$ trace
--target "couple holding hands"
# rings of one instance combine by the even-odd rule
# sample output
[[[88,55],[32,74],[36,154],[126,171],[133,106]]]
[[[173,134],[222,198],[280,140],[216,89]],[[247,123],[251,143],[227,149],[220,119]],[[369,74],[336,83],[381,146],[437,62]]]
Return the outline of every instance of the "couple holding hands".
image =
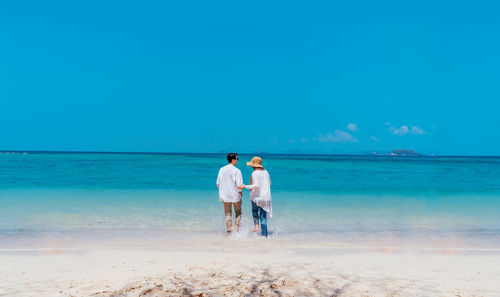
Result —
[[[267,215],[272,218],[271,183],[269,174],[262,165],[262,159],[258,157],[254,157],[246,164],[254,169],[250,179],[250,185],[243,184],[241,171],[236,166],[238,159],[238,155],[234,153],[229,153],[227,157],[228,164],[220,169],[216,182],[219,189],[219,200],[223,202],[227,230],[228,234],[232,232],[232,207],[234,207],[235,215],[235,231],[238,232],[241,219],[242,189],[245,188],[250,190],[250,198],[252,205],[252,212],[254,224],[253,232],[258,232],[259,228],[259,220],[262,235],[267,237]]]

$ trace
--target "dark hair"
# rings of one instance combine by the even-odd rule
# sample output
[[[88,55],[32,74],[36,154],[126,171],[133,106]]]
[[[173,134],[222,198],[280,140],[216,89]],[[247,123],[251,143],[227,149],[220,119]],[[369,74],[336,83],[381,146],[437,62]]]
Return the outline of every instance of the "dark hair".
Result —
[[[238,155],[235,153],[230,153],[227,155],[227,159],[230,164],[235,158],[236,160]]]

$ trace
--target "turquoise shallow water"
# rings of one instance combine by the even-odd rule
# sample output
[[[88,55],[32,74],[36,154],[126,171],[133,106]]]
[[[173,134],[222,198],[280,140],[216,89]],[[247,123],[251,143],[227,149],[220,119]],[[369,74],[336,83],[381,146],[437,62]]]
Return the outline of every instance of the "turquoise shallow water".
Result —
[[[316,240],[367,245],[412,244],[423,246],[465,246],[491,248],[500,248],[500,158],[486,157],[420,157],[416,158],[355,156],[303,156],[263,155],[264,163],[272,178],[273,204],[274,216],[270,223],[272,237],[300,241]],[[29,153],[25,154],[0,154],[0,247],[9,247],[21,242],[30,242],[38,238],[93,239],[118,237],[152,239],[204,236],[221,236],[224,232],[223,212],[218,197],[215,181],[218,169],[225,164],[225,156],[218,154],[159,154]],[[247,192],[244,196],[244,229],[251,226],[251,215]],[[243,164],[253,156],[241,154],[239,168],[243,171],[244,182],[248,182],[251,170]]]

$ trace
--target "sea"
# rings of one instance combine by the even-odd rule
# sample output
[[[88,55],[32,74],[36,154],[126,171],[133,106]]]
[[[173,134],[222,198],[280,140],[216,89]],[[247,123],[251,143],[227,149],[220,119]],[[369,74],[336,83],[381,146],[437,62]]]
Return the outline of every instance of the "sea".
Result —
[[[220,167],[228,164],[224,154],[99,153],[11,152],[2,152],[0,156],[0,249],[94,246],[174,245],[188,242],[194,244],[205,242],[215,245],[224,240],[262,240],[259,234],[250,231],[253,224],[248,190],[244,191],[242,225],[240,234],[228,236],[225,231],[223,208],[219,200],[216,179]],[[270,234],[268,241],[295,243],[304,246],[315,243],[341,247],[379,247],[500,250],[500,157],[419,156],[415,157],[386,156],[296,155],[260,154],[264,166],[270,174],[272,183],[273,217],[267,222]],[[242,171],[244,183],[248,183],[252,169],[245,164],[255,155],[240,154],[237,166]]]

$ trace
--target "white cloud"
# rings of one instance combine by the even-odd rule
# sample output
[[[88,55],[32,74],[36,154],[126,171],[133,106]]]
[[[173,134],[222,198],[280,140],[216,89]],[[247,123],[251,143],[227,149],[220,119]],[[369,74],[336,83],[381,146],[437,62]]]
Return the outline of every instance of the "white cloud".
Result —
[[[357,131],[358,131],[358,129],[357,125],[353,123],[349,123],[347,126],[347,129],[354,132]]]
[[[420,135],[427,134],[427,132],[417,126],[413,126],[411,130],[411,133],[416,135]]]
[[[427,134],[427,132],[415,125],[411,127],[411,130],[408,126],[404,125],[400,126],[402,127],[397,128],[393,126],[392,126],[387,122],[384,124],[389,126],[389,132],[392,134],[400,136],[406,135],[409,133],[413,135],[422,135]]]
[[[330,133],[325,136],[324,136],[320,134],[317,139],[321,142],[357,142],[359,141],[350,134],[350,133],[340,130],[336,129],[333,133]]]
[[[374,136],[371,136],[371,139],[374,141],[379,142],[382,141],[378,138]]]
[[[392,126],[390,126],[389,130],[392,134],[400,136],[402,136],[408,133],[409,132],[409,128],[405,125],[404,125],[399,128],[396,128]]]

